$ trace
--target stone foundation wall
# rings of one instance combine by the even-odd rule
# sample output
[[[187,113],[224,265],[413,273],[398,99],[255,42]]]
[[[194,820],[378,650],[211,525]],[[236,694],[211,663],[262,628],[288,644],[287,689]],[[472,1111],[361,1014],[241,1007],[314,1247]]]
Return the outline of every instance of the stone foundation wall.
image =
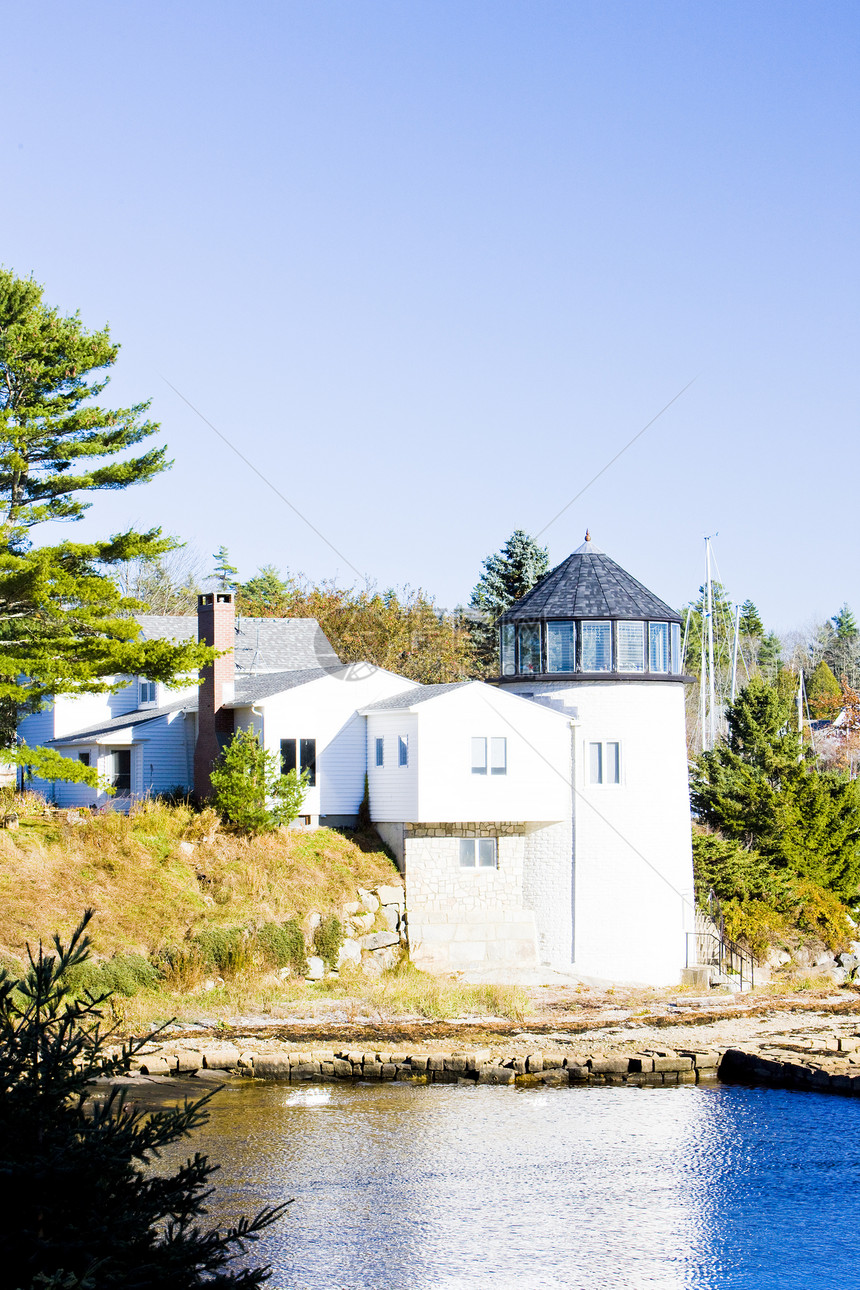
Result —
[[[470,822],[404,825],[404,851],[410,956],[415,964],[428,971],[451,972],[507,966],[529,969],[537,965],[535,915],[523,904],[524,826],[507,822]],[[468,869],[460,867],[460,838],[497,837],[498,867],[494,869]]]

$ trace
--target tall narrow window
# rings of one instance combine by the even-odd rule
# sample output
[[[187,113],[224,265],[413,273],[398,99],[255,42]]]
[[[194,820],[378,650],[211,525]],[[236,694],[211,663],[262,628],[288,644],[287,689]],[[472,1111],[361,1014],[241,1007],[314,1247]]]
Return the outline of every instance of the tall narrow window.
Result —
[[[486,775],[487,771],[487,739],[482,737],[473,737],[471,740],[471,766],[472,774],[482,775]]]
[[[540,623],[521,623],[518,628],[519,656],[519,673],[524,674],[535,674],[541,672],[540,641]]]
[[[307,782],[309,787],[314,787],[316,783],[316,739],[304,738],[300,740],[300,767],[302,772],[307,772],[308,778]]]
[[[384,767],[384,737],[376,737],[375,742],[375,763],[377,767]]]
[[[490,766],[492,775],[505,775],[507,770],[506,737],[493,737],[490,741]]]
[[[676,674],[680,674],[682,670],[680,625],[674,622],[671,626],[671,671]]]
[[[589,773],[590,782],[594,784],[603,784],[603,745],[600,743],[591,743],[589,746]]]
[[[581,626],[582,650],[581,669],[585,672],[611,671],[612,663],[611,634],[611,624],[607,622],[584,622]]]
[[[620,746],[618,742],[608,742],[605,746],[604,766],[605,768],[605,782],[609,784],[620,784]]]
[[[573,672],[575,667],[575,630],[573,622],[547,622],[547,672]]]
[[[643,672],[645,668],[645,646],[644,623],[619,621],[617,625],[617,671],[622,672]]]
[[[400,767],[408,767],[408,735],[400,735],[398,738],[398,763]]]
[[[656,673],[665,673],[669,671],[669,623],[651,623],[649,625],[649,639],[650,643],[649,660],[650,671]]]
[[[156,683],[153,681],[141,679],[139,683],[139,704],[154,703],[156,699]]]
[[[112,750],[110,768],[110,782],[118,796],[128,796],[131,792],[131,749]]]
[[[515,650],[515,624],[503,624],[500,630],[501,672],[504,676],[514,675],[516,671]]]
[[[284,739],[280,741],[281,767],[281,772],[284,776],[297,769],[297,741],[294,739]]]

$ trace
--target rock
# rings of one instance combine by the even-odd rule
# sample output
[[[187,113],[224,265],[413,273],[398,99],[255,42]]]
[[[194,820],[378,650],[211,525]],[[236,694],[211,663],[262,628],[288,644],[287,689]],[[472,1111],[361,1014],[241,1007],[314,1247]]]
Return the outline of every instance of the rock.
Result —
[[[777,948],[771,950],[766,960],[766,966],[773,967],[778,967],[783,966],[791,961],[791,956],[786,950]]]
[[[240,1055],[239,1049],[234,1045],[225,1045],[203,1051],[203,1064],[206,1069],[229,1070],[238,1066]]]
[[[371,957],[380,964],[383,971],[389,970],[395,966],[399,959],[399,948],[391,947],[386,948],[374,951]]]
[[[194,855],[195,847],[193,843],[186,841],[181,841],[178,846],[178,850],[179,854],[185,857],[190,857]]]
[[[363,889],[359,889],[358,893],[361,904],[365,910],[375,914],[381,904],[375,895]]]
[[[17,830],[19,827],[19,819],[17,813],[8,811],[2,820],[2,827],[12,830]]]
[[[319,926],[322,921],[322,917],[319,913],[314,911],[308,914],[307,921],[308,926],[311,933]]]
[[[357,940],[350,938],[346,938],[342,944],[338,954],[337,965],[338,969],[345,963],[358,964],[361,960],[361,945]]]
[[[515,1073],[512,1068],[490,1064],[481,1067],[478,1072],[478,1084],[509,1085],[515,1082]]]
[[[813,961],[813,954],[808,946],[800,946],[794,952],[792,956],[794,964],[801,968],[811,968]]]
[[[349,917],[353,915],[358,914],[362,907],[359,902],[347,902],[342,907],[344,918]]]
[[[835,984],[844,984],[848,977],[848,973],[846,969],[840,966],[830,968],[828,974]]]
[[[368,932],[375,922],[375,913],[366,913],[362,915],[354,916],[351,921],[357,929]]]
[[[220,977],[207,979],[203,983],[203,991],[210,992],[224,985],[224,979]]]
[[[829,968],[835,966],[835,961],[832,954],[825,951],[815,955],[813,962],[813,966],[817,968],[825,967]]]
[[[374,890],[381,905],[394,905],[402,907],[405,903],[405,894],[402,888],[398,886],[388,885],[381,885]]]
[[[842,953],[837,956],[836,960],[838,964],[849,972],[855,971],[860,964],[860,958],[851,953]]]
[[[398,931],[400,919],[399,909],[397,906],[389,905],[383,907],[381,911],[381,918],[389,929],[394,932]]]
[[[192,1072],[201,1069],[203,1063],[202,1054],[198,1051],[180,1049],[168,1056],[172,1059],[175,1065],[175,1069],[180,1073]]]
[[[369,951],[373,951],[399,944],[399,937],[395,932],[378,932],[363,936],[360,942],[362,949]]]
[[[324,979],[326,969],[324,960],[318,956],[310,956],[307,961],[308,962],[307,979],[314,981]]]

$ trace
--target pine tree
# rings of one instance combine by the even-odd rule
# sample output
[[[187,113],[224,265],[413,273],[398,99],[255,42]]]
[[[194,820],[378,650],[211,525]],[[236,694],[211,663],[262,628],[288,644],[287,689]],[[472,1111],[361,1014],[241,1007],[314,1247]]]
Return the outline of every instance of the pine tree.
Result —
[[[822,660],[813,670],[807,682],[807,698],[812,718],[832,720],[837,716],[842,706],[842,688],[826,661]]]
[[[31,534],[42,522],[79,520],[90,506],[85,495],[148,482],[169,466],[163,446],[128,455],[156,433],[158,426],[146,418],[147,402],[112,410],[97,403],[107,384],[106,371],[117,361],[118,349],[107,331],[87,332],[77,314],[66,317],[44,303],[39,285],[0,269],[0,707],[0,721],[7,740],[12,739],[17,711],[36,709],[53,694],[112,691],[122,684],[121,674],[142,674],[166,684],[182,683],[211,653],[194,645],[142,640],[132,615],[145,606],[120,594],[111,574],[118,566],[137,560],[158,560],[177,544],[154,529],[142,532],[131,529],[103,541],[35,547]],[[94,784],[95,770],[85,778]]]
[[[213,573],[219,591],[233,591],[238,585],[239,581],[238,570],[230,563],[228,549],[222,544],[212,556],[216,563]]]
[[[854,641],[860,634],[854,615],[846,603],[831,619],[838,638],[842,641]]]
[[[483,560],[483,571],[471,595],[470,606],[480,614],[480,619],[472,623],[471,630],[478,658],[484,672],[488,674],[499,672],[498,620],[503,613],[532,589],[549,570],[548,551],[522,530],[515,530],[500,551]]]
[[[282,775],[277,753],[265,750],[252,730],[238,730],[212,769],[213,804],[226,821],[242,832],[253,835],[274,830],[295,820],[299,814],[308,784],[308,775],[305,770],[300,774],[294,769]]]
[[[748,598],[741,607],[739,627],[741,635],[751,639],[763,637],[765,629],[755,604]]]
[[[68,973],[87,959],[91,943],[84,932],[92,913],[88,911],[66,947],[54,937],[55,953],[31,953],[29,969],[20,980],[0,970],[0,1265],[6,1285],[26,1290],[73,1286],[86,1290],[186,1290],[260,1286],[269,1276],[265,1269],[230,1270],[229,1263],[281,1215],[285,1205],[269,1208],[225,1231],[199,1227],[215,1167],[199,1152],[171,1175],[155,1172],[161,1149],[185,1137],[205,1123],[211,1093],[180,1108],[150,1113],[130,1105],[117,1088],[98,1103],[90,1096],[93,1077],[127,1070],[129,1058],[144,1042],[132,1043],[119,1058],[108,1057],[100,1019],[107,996],[68,997],[65,982]]]

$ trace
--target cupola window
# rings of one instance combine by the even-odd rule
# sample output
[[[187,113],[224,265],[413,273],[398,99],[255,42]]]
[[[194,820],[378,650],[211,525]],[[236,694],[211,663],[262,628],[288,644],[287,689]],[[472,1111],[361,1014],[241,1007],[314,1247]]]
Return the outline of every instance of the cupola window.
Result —
[[[515,645],[515,628],[513,623],[502,624],[500,637],[501,651],[501,671],[503,676],[513,676],[516,672]]]
[[[667,673],[669,669],[669,623],[649,623],[649,665],[651,673]]]
[[[535,622],[520,624],[518,631],[519,643],[519,673],[524,674],[536,674],[541,672],[540,629],[540,624]]]
[[[582,652],[580,669],[584,672],[612,671],[612,637],[611,622],[583,622],[581,626]]]
[[[617,626],[617,671],[622,672],[643,672],[645,668],[645,624],[641,622],[618,621]]]
[[[672,672],[679,675],[682,671],[681,646],[680,625],[676,623],[671,623],[671,650]]]
[[[573,621],[563,621],[557,622],[549,621],[547,625],[547,672],[573,672],[575,668],[575,627]]]

